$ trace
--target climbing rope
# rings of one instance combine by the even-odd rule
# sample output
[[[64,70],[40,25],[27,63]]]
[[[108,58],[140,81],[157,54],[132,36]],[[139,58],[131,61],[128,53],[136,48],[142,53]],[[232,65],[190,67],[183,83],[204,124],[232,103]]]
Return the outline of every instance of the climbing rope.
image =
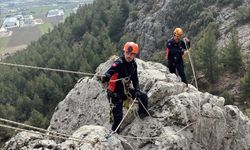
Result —
[[[92,73],[80,72],[67,70],[57,69],[49,68],[41,67],[26,65],[18,64],[8,63],[0,62],[0,65],[2,65],[14,67],[20,67],[24,68],[35,69],[49,71],[61,72],[66,73],[77,74],[89,76],[103,77],[103,75],[94,74]],[[115,82],[120,81],[127,80],[127,77],[123,78],[121,78],[114,80],[110,80],[111,82]]]
[[[40,128],[24,124],[9,120],[2,118],[0,118],[0,121],[7,123],[24,127],[35,130],[40,131],[39,133],[43,132],[47,132],[46,133],[42,133],[42,135],[44,135],[57,138],[66,139],[73,139],[74,141],[81,142],[90,143],[94,143],[93,141],[80,139],[81,138],[71,137],[71,135],[64,134],[52,131],[47,130]],[[24,131],[31,131],[29,130],[28,130],[20,128],[14,127],[7,125],[5,125],[1,124],[1,127],[12,128],[12,129],[17,128],[17,130]],[[32,133],[36,133],[37,132],[32,131]],[[57,134],[55,135],[48,135],[50,134]]]
[[[135,98],[132,103],[131,105],[124,116],[121,121],[117,127],[114,132],[117,132],[123,122],[128,114],[132,108],[136,100],[136,98]]]
[[[194,75],[195,85],[198,91],[198,85],[196,76],[194,67],[193,63],[190,52],[189,47],[188,49],[185,39],[184,41],[188,54],[188,58],[189,56],[190,64],[192,69],[193,77]]]
[[[100,76],[98,75],[90,73],[80,72],[66,70],[58,69],[47,68],[34,66],[25,65],[17,64],[8,63],[0,62],[0,65],[2,65],[16,67],[20,67],[25,68],[36,69],[50,71],[62,72],[67,73],[78,74],[90,76]]]
[[[171,136],[169,135],[155,137],[144,137],[134,136],[130,136],[118,135],[124,138],[136,139],[145,140],[150,140],[161,139]],[[173,135],[177,134],[181,132],[192,125],[196,123],[198,121],[195,121],[191,123],[182,128],[174,133]]]
[[[0,127],[2,127],[20,131],[22,131],[34,134],[42,135],[44,136],[66,140],[69,140],[82,143],[89,143],[93,145],[99,144],[103,142],[108,142],[106,141],[101,141],[98,139],[94,141],[86,140],[75,137],[71,137],[71,135],[64,134],[56,132],[50,131],[32,126],[24,124],[9,120],[1,118],[0,117],[0,121],[17,125],[30,128],[30,129],[34,129],[39,131],[35,131],[25,129],[11,126],[10,125],[2,124],[0,122]],[[164,138],[168,137],[170,135],[155,137],[143,137],[129,136],[119,135],[120,137],[134,139],[148,140],[152,140]],[[110,133],[107,138],[108,138],[115,133],[116,133],[124,120],[133,106],[136,100],[136,97],[133,102],[127,112],[118,126],[115,131]],[[173,134],[177,134],[184,130],[192,125],[198,121],[196,121],[194,122],[189,124],[177,131]],[[58,135],[49,135],[48,133],[56,134]],[[45,133],[37,132],[40,131],[47,132]]]
[[[7,125],[3,124],[0,123],[0,127],[2,127],[15,130],[21,131],[29,133],[36,134],[49,137],[61,139],[65,140],[69,140],[77,142],[88,143],[94,144],[93,143],[95,142],[80,139],[74,138],[71,137],[71,138],[64,137],[55,135],[50,135],[46,133],[42,133],[37,131],[28,130],[20,128]]]
[[[138,100],[143,107],[144,109],[151,118],[153,118],[151,114],[149,112],[147,108],[146,110],[146,108],[139,98],[138,99]]]

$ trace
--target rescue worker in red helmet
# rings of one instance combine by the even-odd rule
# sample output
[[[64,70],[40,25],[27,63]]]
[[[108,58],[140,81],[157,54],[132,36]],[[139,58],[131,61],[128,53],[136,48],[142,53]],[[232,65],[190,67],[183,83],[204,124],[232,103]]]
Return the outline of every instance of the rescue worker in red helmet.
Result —
[[[148,102],[148,97],[146,93],[140,91],[139,84],[137,69],[137,65],[134,58],[138,54],[139,50],[139,48],[137,44],[133,42],[127,42],[124,46],[123,52],[124,50],[124,52],[122,57],[118,58],[104,75],[101,79],[103,83],[108,82],[107,97],[108,95],[109,102],[113,104],[112,111],[114,121],[112,126],[112,130],[115,131],[121,121],[123,117],[123,101],[127,100],[130,96],[133,100],[135,97],[139,98],[147,110]],[[141,118],[148,116],[147,112],[141,104],[140,102],[139,104],[139,108],[138,113]],[[132,89],[130,85],[131,81],[133,85]],[[118,128],[117,133],[121,132]],[[119,79],[123,79],[124,80],[119,80]]]
[[[173,37],[167,42],[166,47],[166,60],[167,66],[169,69],[170,73],[174,73],[177,74],[176,71],[177,69],[178,74],[181,78],[182,82],[186,83],[186,85],[188,85],[186,77],[184,70],[184,65],[183,58],[186,54],[187,53],[186,49],[190,47],[190,43],[189,39],[185,37],[183,40],[181,39],[183,35],[184,31],[180,28],[175,28],[174,32],[173,33]]]

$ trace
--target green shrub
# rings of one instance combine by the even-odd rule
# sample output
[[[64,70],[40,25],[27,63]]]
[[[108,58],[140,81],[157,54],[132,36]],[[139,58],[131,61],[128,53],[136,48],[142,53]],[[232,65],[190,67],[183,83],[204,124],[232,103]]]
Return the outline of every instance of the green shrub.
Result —
[[[234,103],[234,99],[232,95],[230,95],[228,91],[225,91],[218,96],[220,96],[225,98],[225,105],[233,105]]]
[[[237,12],[236,15],[236,19],[237,23],[242,24],[248,23],[250,20],[250,6],[243,6],[239,7]]]
[[[243,79],[241,79],[240,84],[240,91],[242,100],[246,101],[249,105],[250,103],[250,87],[249,89],[250,85],[250,67],[249,67],[247,72]]]

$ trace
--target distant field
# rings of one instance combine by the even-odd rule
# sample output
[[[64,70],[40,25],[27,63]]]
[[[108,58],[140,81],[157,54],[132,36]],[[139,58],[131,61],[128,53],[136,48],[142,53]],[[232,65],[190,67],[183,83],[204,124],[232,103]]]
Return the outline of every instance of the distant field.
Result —
[[[21,45],[26,45],[31,43],[31,41],[34,41],[38,40],[38,39],[42,34],[40,30],[37,26],[33,27],[28,27],[16,28],[10,29],[14,32],[13,33],[10,40],[9,41],[7,46],[10,47],[15,47]]]
[[[30,26],[18,28],[12,28],[8,30],[14,31],[13,32],[12,36],[6,38],[0,38],[0,53],[14,53],[19,50],[23,49],[33,41],[35,41],[39,39],[42,35],[48,33],[49,29],[51,32],[55,26],[62,22],[64,22],[64,19],[70,15],[71,9],[65,9],[65,14],[64,16],[60,16],[48,18],[47,19],[46,14],[49,10],[58,8],[58,6],[42,6],[40,7],[30,8],[26,13],[30,15],[31,11],[35,19],[39,19],[43,20],[44,24],[42,24],[34,26]],[[5,14],[0,14],[0,23],[4,21],[2,19],[7,15]]]
[[[43,23],[45,24],[38,25],[38,27],[40,30],[42,34],[48,33],[49,29],[50,29],[51,32],[53,29],[53,27],[51,23]]]
[[[6,48],[9,42],[10,38],[11,37],[3,37],[5,38],[0,38],[0,52]]]
[[[29,12],[33,14],[36,14],[45,13],[52,9],[56,9],[59,7],[57,6],[42,6],[40,7],[33,7],[29,9]]]

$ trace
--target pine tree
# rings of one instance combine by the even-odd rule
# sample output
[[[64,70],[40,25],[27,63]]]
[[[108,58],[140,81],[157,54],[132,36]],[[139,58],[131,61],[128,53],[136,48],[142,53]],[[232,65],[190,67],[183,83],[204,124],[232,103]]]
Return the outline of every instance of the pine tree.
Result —
[[[111,18],[109,22],[109,34],[112,40],[113,41],[118,42],[122,34],[123,26],[124,22],[123,21],[123,17],[117,6],[114,6],[112,10]]]
[[[116,54],[116,48],[115,46],[111,41],[110,37],[108,35],[108,30],[105,28],[103,29],[98,41],[100,42],[100,47],[102,47],[103,48],[101,52],[101,56],[100,57],[102,61],[106,61],[106,59],[115,54]]]
[[[30,118],[24,123],[27,124],[37,127],[42,128],[46,128],[48,126],[49,122],[41,113],[33,109],[31,113]]]
[[[209,24],[207,28],[199,35],[199,39],[194,49],[196,51],[192,54],[195,54],[195,59],[196,68],[200,71],[204,73],[211,83],[215,83],[217,81],[219,73],[218,57],[217,54],[216,40],[217,34],[216,36],[217,30],[217,24],[212,23],[210,24]]]
[[[120,5],[119,9],[122,15],[123,21],[124,22],[125,22],[129,15],[130,10],[129,5],[129,4],[128,0],[120,0]]]
[[[239,44],[238,39],[238,35],[236,30],[232,30],[230,39],[230,43],[226,46],[225,51],[226,49],[225,53],[226,57],[225,55],[225,63],[226,69],[231,70],[233,72],[238,72],[240,68],[241,65],[242,67],[242,61],[241,50],[241,46]]]
[[[128,0],[120,0],[120,3],[116,5],[114,5],[111,11],[111,19],[109,23],[109,34],[112,40],[112,41],[117,42],[119,41],[122,35],[123,30],[125,23],[125,22],[129,15],[129,5]]]
[[[248,103],[250,106],[250,87],[249,89],[250,85],[250,67],[249,65],[248,70],[246,74],[242,80],[241,79],[240,86],[240,90],[242,99]]]

